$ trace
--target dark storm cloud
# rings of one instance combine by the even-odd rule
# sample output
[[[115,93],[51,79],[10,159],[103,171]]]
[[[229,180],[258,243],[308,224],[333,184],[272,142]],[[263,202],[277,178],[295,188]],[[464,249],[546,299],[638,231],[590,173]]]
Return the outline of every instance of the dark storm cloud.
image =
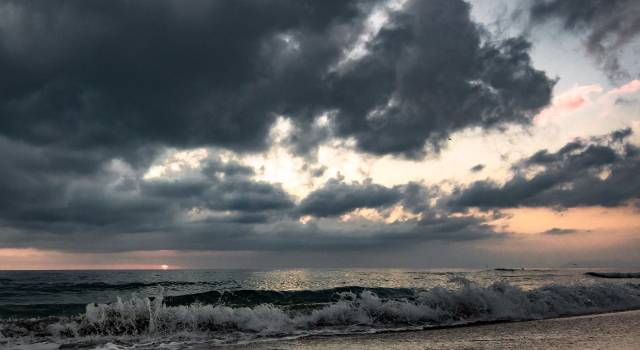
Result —
[[[252,180],[247,176],[251,174],[244,166],[228,162],[224,163],[211,159],[202,170],[183,179],[142,179],[143,173],[132,169],[124,170],[126,163],[119,161],[100,165],[100,172],[82,165],[90,164],[91,152],[58,155],[60,159],[51,160],[52,152],[44,148],[15,143],[0,138],[2,145],[0,149],[0,198],[0,225],[8,228],[23,229],[36,232],[63,234],[78,231],[83,231],[105,235],[117,232],[143,232],[163,230],[178,230],[184,213],[193,208],[231,213],[221,219],[229,221],[266,221],[264,213],[285,210],[293,207],[293,202],[280,186]],[[65,168],[60,168],[61,163],[67,164]]]
[[[483,40],[483,29],[469,18],[469,4],[459,1],[415,1],[409,3],[403,12],[391,16],[390,22],[368,46],[369,54],[333,78],[331,95],[338,108],[335,124],[337,136],[355,136],[360,149],[375,154],[401,153],[407,156],[421,156],[425,144],[436,151],[451,132],[470,126],[494,127],[506,122],[525,123],[531,119],[532,113],[548,103],[553,83],[543,73],[532,68],[528,52],[530,45],[522,37],[503,41]]]
[[[303,215],[312,215],[318,217],[330,217],[339,216],[347,213],[359,208],[383,208],[388,207],[398,202],[402,196],[402,192],[397,188],[388,188],[380,185],[369,183],[356,183],[348,184],[336,179],[331,179],[323,187],[312,192],[301,202],[298,208],[299,213]]]
[[[252,173],[239,164],[221,161],[214,156],[202,161],[203,167],[191,170],[179,177],[143,178],[144,173],[137,171],[121,161],[103,164],[99,176],[91,169],[70,166],[65,170],[39,172],[43,166],[48,170],[46,151],[40,147],[21,145],[0,138],[5,146],[0,162],[7,162],[13,166],[0,166],[0,198],[0,247],[29,247],[89,252],[156,249],[223,250],[271,250],[332,248],[337,250],[380,249],[435,240],[467,240],[488,238],[494,235],[493,229],[480,218],[468,217],[450,217],[440,209],[430,207],[428,203],[433,190],[416,183],[390,188],[370,183],[345,184],[337,180],[331,181],[324,187],[312,193],[297,206],[280,186],[252,180]],[[423,218],[390,224],[361,219],[353,222],[340,222],[333,217],[303,225],[295,220],[303,212],[319,216],[334,216],[359,208],[386,208],[400,202],[411,212],[423,214]]]
[[[432,241],[463,241],[485,239],[492,237],[499,237],[491,226],[485,223],[482,219],[470,217],[434,217],[421,221],[397,222],[385,225],[375,224],[364,224],[360,222],[344,225],[347,227],[335,228],[331,227],[320,228],[320,225],[298,225],[292,226],[288,229],[279,228],[278,233],[264,241],[274,250],[291,248],[298,249],[316,249],[324,247],[339,250],[385,249],[392,247],[412,245]]]
[[[459,239],[469,239],[475,236],[482,235],[489,235],[494,233],[490,225],[486,224],[484,219],[471,216],[462,217],[446,216],[427,215],[420,220],[420,226],[424,228],[429,232],[434,232],[443,237],[447,237],[447,235],[455,233],[463,233],[463,235],[457,235]],[[456,239],[456,235],[452,235],[449,239],[454,241]]]
[[[429,201],[437,195],[438,188],[434,187],[428,187],[420,183],[411,182],[402,187],[403,195],[401,203],[404,209],[416,214],[421,213],[426,213],[430,209],[430,205]]]
[[[528,42],[521,38],[496,40],[470,18],[469,5],[459,0],[409,1],[402,11],[391,14],[389,22],[366,46],[365,56],[339,64],[365,27],[367,17],[378,2],[358,1],[100,1],[0,1],[0,246],[84,250],[153,249],[273,249],[292,246],[380,244],[438,239],[469,239],[485,237],[492,231],[480,218],[449,218],[443,209],[429,206],[435,189],[416,184],[388,188],[371,183],[348,184],[332,181],[297,204],[279,185],[256,181],[253,168],[213,158],[204,161],[201,169],[181,178],[144,179],[145,172],[169,148],[213,147],[240,152],[261,152],[270,146],[269,130],[280,114],[291,119],[294,133],[286,140],[298,154],[309,155],[320,144],[333,137],[354,141],[357,148],[363,152],[419,157],[426,151],[437,151],[449,133],[469,127],[495,128],[508,123],[528,123],[533,115],[549,102],[553,82],[531,66]],[[414,214],[425,214],[422,220],[387,226],[380,222],[366,229],[371,235],[358,234],[358,226],[309,228],[293,221],[301,214],[330,218],[360,208],[386,209],[398,203]],[[311,168],[321,177],[323,168]],[[327,124],[317,121],[326,114]]]
[[[0,89],[0,112],[3,116],[0,128],[2,134],[42,144],[65,144],[71,147],[131,147],[148,143],[158,143],[181,147],[205,145],[220,145],[236,149],[258,149],[265,146],[266,134],[276,113],[282,113],[287,105],[295,104],[299,94],[314,94],[321,70],[339,55],[342,43],[338,39],[338,25],[347,26],[363,14],[354,1],[268,1],[194,1],[187,3],[175,1],[51,1],[7,1],[2,4],[6,24],[0,28],[0,75],[4,76]],[[299,36],[306,57],[296,57],[277,36],[288,33]],[[301,84],[309,80],[311,88],[305,90]],[[281,73],[274,64],[285,64]],[[348,28],[355,31],[357,23]]]
[[[187,225],[166,226],[163,230],[134,232],[116,232],[106,235],[78,231],[66,233],[63,239],[56,235],[39,233],[34,231],[22,231],[14,233],[3,230],[0,234],[5,247],[32,247],[70,251],[99,252],[142,250],[160,250],[169,248],[179,250],[237,250],[276,251],[290,250],[305,251],[316,251],[320,249],[331,249],[337,251],[381,250],[434,241],[466,241],[499,237],[491,226],[480,219],[468,217],[443,217],[418,223],[414,221],[393,223],[383,225],[373,222],[338,223],[334,220],[325,223],[304,225],[294,221],[284,221],[276,223],[266,223],[258,216],[233,216],[228,218],[212,221],[200,221]]]
[[[384,210],[397,204],[401,205],[403,209],[414,214],[422,214],[432,220],[437,217],[432,215],[441,208],[434,208],[429,202],[440,195],[439,187],[425,185],[417,182],[410,182],[406,184],[392,187],[387,187],[372,183],[370,179],[363,182],[346,183],[341,179],[329,179],[324,186],[310,193],[301,201],[296,210],[298,215],[310,215],[321,218],[334,217],[349,213],[356,209],[368,208]]]
[[[191,205],[219,211],[226,211],[255,212],[269,210],[278,210],[291,208],[293,204],[288,195],[279,187],[266,183],[255,182],[244,179],[236,179],[220,181],[209,179],[193,182],[173,181],[153,181],[145,183],[142,188],[143,194],[166,199],[178,199],[183,202],[190,197],[193,201],[186,201]]]
[[[545,22],[549,20],[559,20],[565,29],[582,34],[586,34],[585,46],[588,52],[595,57],[609,75],[613,78],[619,78],[625,75],[620,63],[618,55],[621,49],[639,36],[640,32],[640,3],[635,0],[546,0],[542,1],[531,1],[530,16],[534,24]]]
[[[267,132],[277,114],[291,116],[300,135],[291,140],[303,154],[327,137],[326,131],[312,128],[312,121],[321,113],[333,113],[337,137],[354,137],[362,150],[373,153],[420,154],[425,142],[435,145],[451,132],[469,126],[491,127],[507,122],[527,122],[533,113],[548,103],[552,84],[543,73],[532,69],[528,54],[529,44],[522,39],[483,42],[483,29],[469,18],[469,5],[462,1],[412,1],[404,12],[392,16],[390,24],[368,46],[370,54],[338,71],[331,70],[342,58],[344,51],[363,29],[368,9],[376,3],[352,1],[195,1],[186,3],[169,1],[64,1],[6,1],[2,3],[4,24],[0,29],[0,114],[0,133],[8,137],[56,147],[108,149],[121,153],[142,145],[155,144],[183,147],[214,145],[240,150],[258,150],[266,147]]]
[[[610,207],[621,205],[628,201],[640,198],[640,183],[637,179],[637,174],[640,169],[640,154],[636,146],[623,141],[631,134],[630,129],[623,129],[612,133],[605,137],[598,137],[569,143],[556,152],[540,151],[514,165],[514,176],[502,185],[488,180],[475,182],[464,188],[459,188],[449,197],[441,201],[458,210],[463,210],[469,207],[478,207],[482,209],[528,206],[536,207],[547,206],[562,208],[598,205]],[[535,171],[535,167],[542,167],[533,176],[527,176],[528,172]]]

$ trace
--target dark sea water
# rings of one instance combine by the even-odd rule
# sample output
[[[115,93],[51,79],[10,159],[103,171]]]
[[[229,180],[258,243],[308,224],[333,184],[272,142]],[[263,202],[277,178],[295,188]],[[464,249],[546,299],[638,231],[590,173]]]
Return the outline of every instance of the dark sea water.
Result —
[[[188,348],[196,344],[211,346],[315,335],[345,334],[444,327],[471,323],[538,319],[640,308],[640,275],[633,271],[615,271],[603,269],[497,269],[475,270],[335,269],[290,269],[261,271],[223,270],[72,271],[0,271],[0,347],[54,349],[61,347],[116,349],[137,348]]]

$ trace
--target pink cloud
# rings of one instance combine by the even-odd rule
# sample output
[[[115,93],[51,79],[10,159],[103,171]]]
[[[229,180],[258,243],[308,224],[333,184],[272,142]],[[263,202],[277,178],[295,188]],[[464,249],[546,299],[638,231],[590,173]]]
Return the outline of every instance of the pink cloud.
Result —
[[[630,94],[640,91],[640,80],[635,79],[619,87],[610,90],[603,94],[603,90],[601,86],[594,84],[590,85],[576,86],[560,94],[553,99],[552,104],[543,110],[534,117],[534,123],[539,124],[543,124],[554,118],[571,113],[594,103],[599,104],[607,104],[610,99],[604,97],[615,95]]]
[[[611,90],[610,93],[615,94],[625,94],[634,93],[640,91],[640,80],[635,79],[637,80],[633,80],[626,84],[618,88]]]
[[[601,93],[603,90],[601,86],[593,84],[593,85],[576,86],[554,98],[551,105],[543,110],[537,115],[534,118],[534,122],[538,124],[543,123],[556,116],[573,112],[581,108],[591,101],[590,95],[594,93]]]
[[[585,98],[582,96],[568,96],[565,98],[559,99],[559,100],[555,102],[555,107],[558,108],[566,110],[572,110],[577,109],[582,106],[585,102]]]

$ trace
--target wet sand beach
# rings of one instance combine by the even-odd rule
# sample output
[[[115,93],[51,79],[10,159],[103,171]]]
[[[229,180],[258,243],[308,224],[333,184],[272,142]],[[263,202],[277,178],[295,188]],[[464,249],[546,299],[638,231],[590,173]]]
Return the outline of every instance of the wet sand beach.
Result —
[[[261,343],[226,347],[226,349],[250,349],[261,350],[292,349],[317,350],[360,349],[374,350],[381,349],[431,350],[472,349],[540,349],[550,350],[561,349],[580,349],[584,350],[601,349],[640,349],[640,310],[622,312],[524,322],[502,323],[475,326],[407,332],[325,337],[312,337],[293,340]]]

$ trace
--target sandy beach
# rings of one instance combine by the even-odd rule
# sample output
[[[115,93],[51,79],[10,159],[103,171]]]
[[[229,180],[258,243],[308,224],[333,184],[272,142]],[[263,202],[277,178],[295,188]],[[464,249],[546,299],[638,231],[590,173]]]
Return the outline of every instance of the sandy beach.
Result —
[[[493,324],[465,327],[422,331],[327,337],[312,337],[287,341],[267,342],[248,345],[227,347],[227,349],[254,349],[258,350],[277,349],[320,349],[324,350],[343,349],[404,349],[409,350],[418,349],[422,350],[481,349],[579,349],[583,350],[600,349],[640,349],[640,310],[631,311],[535,321]]]

